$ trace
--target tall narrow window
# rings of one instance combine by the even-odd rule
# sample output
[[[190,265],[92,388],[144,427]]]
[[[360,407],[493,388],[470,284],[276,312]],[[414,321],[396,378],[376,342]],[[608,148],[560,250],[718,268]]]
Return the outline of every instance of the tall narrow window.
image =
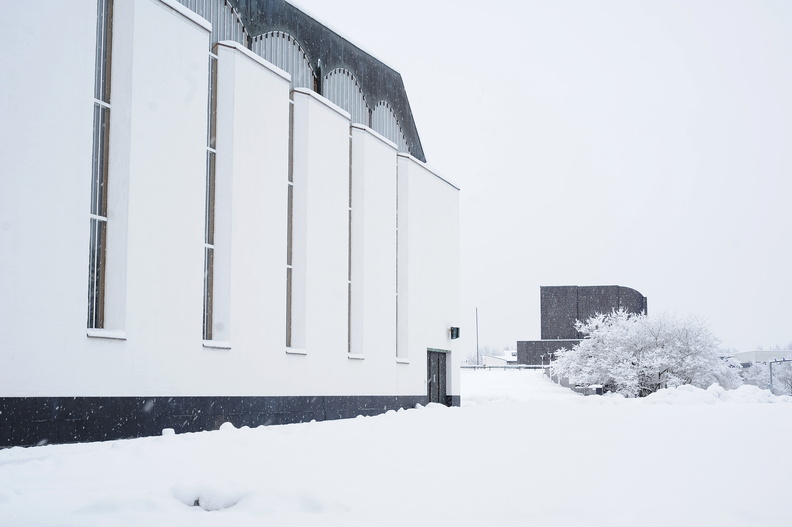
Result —
[[[203,312],[203,340],[213,340],[213,302],[214,294],[215,210],[216,138],[217,94],[217,55],[209,52],[209,77],[207,115],[206,179],[205,200],[205,230],[204,253],[204,285]]]
[[[396,245],[395,249],[396,259],[395,288],[395,299],[396,309],[395,324],[396,334],[395,341],[397,358],[399,355],[399,181],[398,158],[397,156],[396,169],[396,176],[395,180],[396,184],[395,195],[396,199],[395,202],[396,208],[395,212],[396,218]]]
[[[349,166],[348,189],[348,310],[347,314],[348,328],[348,353],[352,353],[352,263],[352,241],[353,237],[352,226],[352,202],[353,198],[352,193],[353,188],[352,153],[352,136],[350,133],[349,140]]]
[[[88,314],[87,324],[89,328],[104,328],[107,224],[108,153],[109,141],[110,106],[111,39],[112,33],[112,0],[97,0],[97,21],[93,129],[93,146],[91,190],[89,269]]]
[[[289,114],[288,181],[287,202],[287,251],[286,276],[286,347],[292,347],[293,295],[293,242],[294,176],[293,164],[294,156],[293,150],[294,120],[294,101],[290,99]]]

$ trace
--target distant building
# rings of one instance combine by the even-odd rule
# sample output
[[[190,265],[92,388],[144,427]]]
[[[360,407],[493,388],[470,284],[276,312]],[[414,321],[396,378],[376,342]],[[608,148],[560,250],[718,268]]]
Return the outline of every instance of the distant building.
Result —
[[[483,355],[483,365],[487,367],[500,366],[508,366],[517,364],[517,350],[504,350],[504,354],[499,356],[491,355]]]
[[[733,355],[734,358],[744,365],[748,365],[757,362],[765,363],[776,360],[792,357],[792,350],[754,350],[756,351],[738,352]]]
[[[613,286],[544,286],[540,287],[541,333],[541,341],[517,341],[517,363],[522,364],[547,364],[550,360],[552,353],[561,348],[569,348],[575,345],[584,337],[575,327],[575,322],[579,320],[584,321],[598,313],[608,313],[613,310],[622,309],[632,313],[647,313],[647,298],[632,288]]]

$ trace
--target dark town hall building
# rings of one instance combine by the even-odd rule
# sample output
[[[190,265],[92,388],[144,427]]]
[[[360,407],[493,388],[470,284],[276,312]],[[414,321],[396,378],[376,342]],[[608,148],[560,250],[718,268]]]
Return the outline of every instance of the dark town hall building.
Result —
[[[541,341],[517,341],[517,360],[519,364],[539,365],[549,363],[552,353],[561,348],[569,348],[577,344],[585,336],[576,330],[575,323],[578,319],[583,321],[599,313],[607,313],[617,309],[624,309],[632,313],[647,313],[647,298],[634,289],[615,285],[611,286],[544,286],[540,287],[541,307]]]

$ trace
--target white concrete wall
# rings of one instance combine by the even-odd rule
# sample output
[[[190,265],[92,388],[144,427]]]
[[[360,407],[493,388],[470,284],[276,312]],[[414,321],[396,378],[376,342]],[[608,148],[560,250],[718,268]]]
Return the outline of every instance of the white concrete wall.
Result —
[[[32,18],[22,3],[11,3],[5,13],[21,22],[19,34],[7,49],[21,51],[8,53],[12,87],[2,92],[15,94],[13,115],[18,124],[9,134],[5,118],[0,119],[8,155],[2,155],[2,225],[0,303],[2,365],[0,383],[3,396],[114,395],[166,393],[178,390],[180,365],[188,359],[189,335],[200,332],[202,287],[203,198],[208,30],[180,13],[181,8],[153,0],[116,0],[113,44],[108,229],[108,273],[117,279],[108,288],[108,330],[126,333],[128,341],[88,337],[86,332],[96,10],[94,0],[43,5]],[[69,27],[70,39],[53,44],[53,27]]]
[[[3,19],[10,22],[0,34],[3,52],[0,56],[0,230],[0,388],[4,395],[25,395],[46,390],[48,386],[61,386],[61,377],[70,373],[74,350],[83,353],[87,315],[89,221],[96,19],[96,3],[92,0],[48,3],[37,6],[35,16],[26,2],[7,2],[3,4]],[[69,38],[57,39],[51,28],[69,28]]]
[[[320,390],[333,395],[348,389],[331,380],[347,364],[348,338],[349,206],[350,149],[349,114],[309,90],[298,89],[293,92],[294,108],[293,141],[294,219],[293,226],[293,307],[292,346],[289,350],[290,367],[299,369],[298,375],[312,380],[299,382],[309,391]]]
[[[450,339],[450,328],[459,325],[459,211],[458,188],[439,176],[423,163],[407,155],[398,154],[399,213],[399,358],[408,362],[400,370],[398,389],[402,391],[420,391],[418,371],[426,372],[426,348],[443,350],[451,352],[447,359],[448,395],[459,395],[459,365],[461,361],[456,340]],[[426,387],[425,375],[420,381]]]
[[[226,306],[217,306],[214,336],[223,342],[209,343],[195,354],[195,378],[190,389],[201,394],[209,387],[210,393],[233,395],[256,395],[272,389],[279,389],[286,380],[276,372],[284,367],[275,363],[282,358],[285,339],[285,288],[287,196],[289,123],[289,76],[234,42],[222,42],[216,48],[218,59],[218,87],[216,143],[217,148],[215,242],[215,301],[227,302]]]
[[[133,6],[129,17],[116,17],[116,24],[133,23],[128,36],[132,52],[129,63],[113,63],[113,84],[130,87],[129,109],[130,119],[126,315],[127,351],[132,368],[116,380],[103,372],[98,377],[107,379],[104,390],[122,390],[126,393],[182,393],[192,370],[183,366],[195,360],[194,351],[201,338],[202,325],[206,118],[209,33],[157,0],[127,1],[118,3]],[[93,341],[105,354],[112,353],[105,342]],[[113,167],[111,163],[109,195],[113,193]],[[111,157],[115,147],[111,120]],[[113,214],[109,211],[108,230],[112,229]],[[108,261],[108,274],[116,272]]]
[[[396,188],[397,148],[395,144],[363,125],[352,125],[352,334],[350,374],[368,382],[367,390],[375,394],[396,394],[395,371],[396,363],[396,270],[397,256],[396,221],[397,217]]]
[[[313,92],[293,91],[294,263],[294,343],[286,348],[286,251],[290,100],[288,76],[234,43],[218,44],[216,296],[220,300],[213,344],[202,342],[207,82],[209,73],[209,26],[172,0],[116,0],[114,17],[109,175],[107,324],[104,330],[86,331],[96,1],[51,2],[30,18],[23,3],[10,3],[3,14],[16,21],[0,36],[7,52],[0,55],[0,93],[0,130],[0,396],[286,395],[425,395],[427,347],[455,351],[447,330],[458,323],[457,190],[414,159],[397,155],[394,145],[363,126],[350,128],[349,115]],[[350,348],[348,288],[350,176],[352,180],[352,327]],[[396,340],[397,192],[399,204],[399,360]],[[449,393],[458,394],[457,353],[449,363]],[[53,47],[51,27],[69,27],[71,36]]]

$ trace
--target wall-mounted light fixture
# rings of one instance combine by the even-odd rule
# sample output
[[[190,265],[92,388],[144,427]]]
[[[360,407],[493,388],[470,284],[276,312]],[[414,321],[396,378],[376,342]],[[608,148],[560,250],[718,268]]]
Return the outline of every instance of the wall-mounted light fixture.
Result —
[[[460,335],[460,328],[458,327],[450,327],[450,338],[453,339],[458,339]]]

